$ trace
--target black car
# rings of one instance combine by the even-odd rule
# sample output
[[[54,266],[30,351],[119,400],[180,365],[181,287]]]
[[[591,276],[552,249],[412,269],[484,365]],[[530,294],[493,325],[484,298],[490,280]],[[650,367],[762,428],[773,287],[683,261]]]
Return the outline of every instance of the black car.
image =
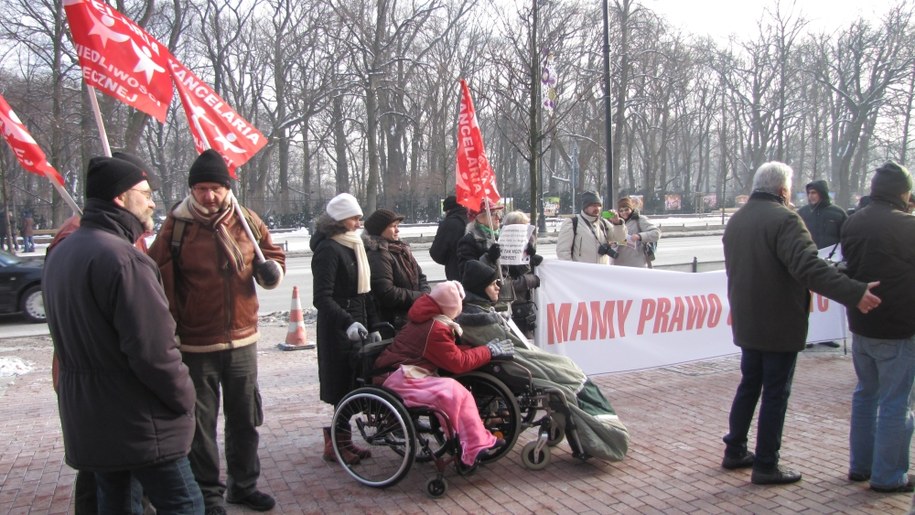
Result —
[[[43,301],[41,282],[44,263],[42,259],[30,258],[21,258],[0,250],[0,313],[15,313],[22,312],[31,322],[46,322],[46,316]]]

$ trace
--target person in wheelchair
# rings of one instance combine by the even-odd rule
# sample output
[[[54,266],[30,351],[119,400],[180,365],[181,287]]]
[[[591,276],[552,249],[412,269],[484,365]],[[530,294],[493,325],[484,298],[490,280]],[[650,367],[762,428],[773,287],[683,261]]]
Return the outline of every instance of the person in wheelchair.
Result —
[[[517,395],[521,393],[519,385],[533,382],[534,386],[554,393],[561,398],[561,412],[565,412],[567,422],[576,425],[579,441],[570,443],[581,458],[596,457],[613,461],[622,460],[628,451],[629,434],[627,430],[598,386],[589,379],[575,362],[567,357],[547,352],[529,345],[508,324],[508,310],[498,307],[501,284],[496,270],[480,261],[468,261],[465,266],[462,283],[466,292],[462,312],[455,320],[463,329],[462,343],[472,346],[479,346],[493,340],[510,340],[516,347],[512,362],[502,367],[504,373],[497,375]]]
[[[409,310],[407,323],[374,362],[374,369],[387,371],[373,380],[400,395],[406,406],[435,408],[445,412],[460,442],[462,464],[472,467],[484,451],[503,444],[484,427],[473,395],[455,379],[436,375],[440,368],[456,374],[471,371],[499,358],[510,358],[515,351],[510,341],[496,339],[483,346],[471,348],[458,344],[462,328],[453,320],[461,313],[464,290],[458,281],[446,281],[435,285],[431,292],[417,299]]]

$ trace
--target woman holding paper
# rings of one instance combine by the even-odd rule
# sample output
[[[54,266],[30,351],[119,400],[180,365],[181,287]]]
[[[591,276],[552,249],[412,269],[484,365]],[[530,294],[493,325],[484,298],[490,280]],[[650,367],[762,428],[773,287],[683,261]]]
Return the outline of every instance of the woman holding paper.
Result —
[[[529,303],[531,298],[530,291],[540,286],[540,278],[532,273],[528,265],[507,265],[503,264],[502,249],[498,242],[504,207],[500,205],[490,206],[488,214],[484,205],[468,227],[468,231],[458,244],[458,256],[462,277],[468,261],[478,261],[497,269],[500,278],[504,283],[501,288],[500,307],[519,300],[523,310],[524,303]],[[533,256],[533,246],[529,243],[525,249],[526,253]],[[513,220],[519,220],[517,214],[511,213]],[[524,268],[512,270],[513,266],[519,266]],[[543,260],[537,255],[538,260],[536,264]],[[525,313],[526,317],[531,313]]]
[[[530,226],[530,218],[523,211],[513,211],[506,214],[502,221],[504,228],[521,225],[528,231],[528,241],[523,255],[529,257],[529,264],[510,265],[502,267],[507,271],[506,276],[515,288],[515,298],[511,306],[512,319],[524,335],[529,339],[533,338],[537,317],[537,309],[533,299],[533,289],[539,287],[541,277],[534,275],[534,268],[542,262],[543,257],[536,253],[536,228]]]

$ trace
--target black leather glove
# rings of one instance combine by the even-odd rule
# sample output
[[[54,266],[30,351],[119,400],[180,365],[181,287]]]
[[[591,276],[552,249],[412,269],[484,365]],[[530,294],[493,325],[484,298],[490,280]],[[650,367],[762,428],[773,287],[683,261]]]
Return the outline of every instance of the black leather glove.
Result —
[[[272,289],[278,286],[283,276],[283,271],[281,266],[275,260],[266,260],[265,262],[254,264],[254,273],[255,279],[258,284],[266,289]]]
[[[500,258],[501,254],[501,249],[497,243],[493,243],[486,251],[486,255],[490,263],[495,264],[498,259]]]
[[[533,243],[529,242],[525,250],[525,252],[529,255],[530,259],[530,265],[534,267],[539,266],[543,260],[543,256],[536,254],[536,250]]]
[[[490,350],[492,359],[505,358],[511,358],[514,354],[514,347],[511,341],[507,339],[501,340],[496,338],[487,343],[487,348]]]

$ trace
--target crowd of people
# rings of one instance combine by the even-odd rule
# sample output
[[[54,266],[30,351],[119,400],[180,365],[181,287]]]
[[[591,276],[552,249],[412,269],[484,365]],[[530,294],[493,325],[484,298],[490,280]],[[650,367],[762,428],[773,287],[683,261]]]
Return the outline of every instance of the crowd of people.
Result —
[[[159,513],[226,513],[225,502],[264,512],[276,506],[273,497],[259,490],[258,428],[264,417],[257,376],[258,306],[255,285],[275,289],[285,277],[285,255],[257,214],[237,203],[226,161],[212,149],[200,154],[188,169],[189,194],[172,209],[149,250],[141,244],[153,225],[155,176],[141,159],[125,153],[91,159],[87,174],[85,211],[58,234],[48,253],[44,283],[46,308],[55,351],[54,370],[67,463],[78,470],[76,513],[141,513],[153,506]],[[850,217],[832,208],[824,180],[807,184],[809,206],[796,212],[789,204],[793,171],[784,163],[770,162],[757,169],[749,202],[732,216],[723,238],[734,342],[741,350],[741,378],[731,407],[722,468],[752,468],[753,484],[781,484],[799,481],[802,475],[780,464],[780,441],[798,353],[804,349],[811,289],[847,306],[858,384],[853,395],[848,479],[868,482],[876,492],[913,492],[907,473],[914,418],[909,403],[915,377],[915,324],[907,309],[915,299],[915,219],[908,214],[913,179],[906,169],[891,161],[874,171],[869,200]],[[461,439],[461,462],[470,467],[503,441],[484,429],[471,394],[458,382],[437,372],[464,373],[497,359],[518,359],[529,364],[537,380],[560,385],[571,377],[570,403],[592,403],[588,413],[616,419],[608,402],[576,365],[527,346],[539,321],[534,294],[541,285],[536,233],[527,215],[486,201],[470,210],[449,196],[430,255],[445,267],[447,280],[431,285],[411,249],[399,236],[404,216],[384,207],[366,216],[354,195],[342,192],[328,201],[311,237],[314,306],[318,311],[316,337],[321,401],[335,406],[358,385],[351,354],[360,343],[391,340],[374,365],[383,372],[374,380],[400,394],[407,406],[436,406],[447,413]],[[604,211],[600,195],[585,191],[579,211],[559,227],[557,258],[585,263],[651,268],[660,231],[628,196],[618,200],[615,210]],[[351,426],[323,427],[323,460],[357,464],[373,455],[353,442]],[[517,224],[530,231],[522,264],[503,264],[499,232]],[[629,434],[617,419],[610,427],[608,459],[623,459]],[[846,273],[818,256],[818,249],[841,242]],[[749,450],[748,436],[756,405],[760,404],[755,450]],[[218,426],[222,406],[225,480],[221,477]],[[575,397],[585,389],[590,399]]]

